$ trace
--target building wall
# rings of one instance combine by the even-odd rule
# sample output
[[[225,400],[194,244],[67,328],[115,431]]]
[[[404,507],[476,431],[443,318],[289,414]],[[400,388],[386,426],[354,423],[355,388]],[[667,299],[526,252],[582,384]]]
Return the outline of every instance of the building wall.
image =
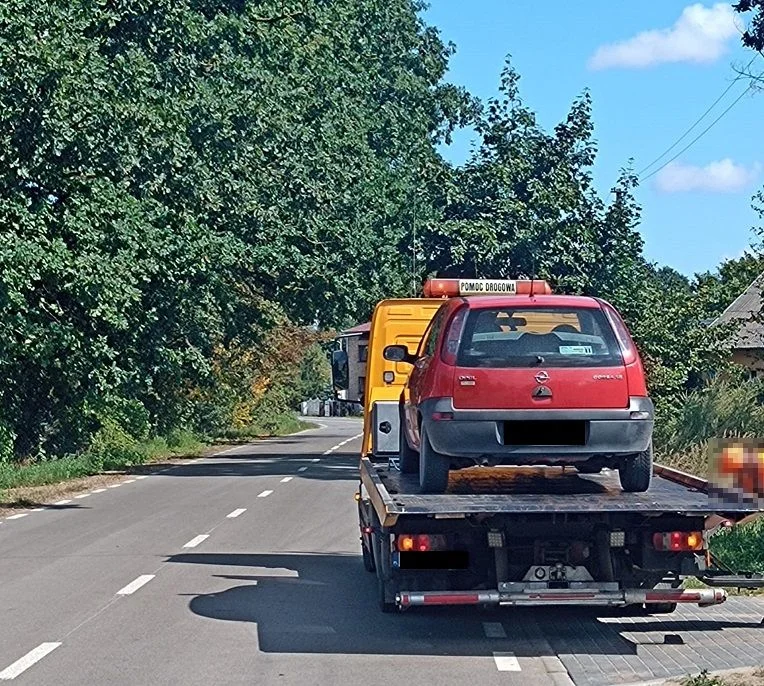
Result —
[[[365,386],[366,364],[368,349],[368,334],[357,335],[344,337],[341,340],[342,348],[347,352],[348,358],[349,384],[349,389],[341,395],[341,399],[359,403],[363,403],[363,398]]]

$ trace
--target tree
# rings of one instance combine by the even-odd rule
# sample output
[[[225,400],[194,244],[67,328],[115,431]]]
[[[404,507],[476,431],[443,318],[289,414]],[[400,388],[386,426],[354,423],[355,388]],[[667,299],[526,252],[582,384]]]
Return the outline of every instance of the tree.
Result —
[[[743,14],[752,13],[750,24],[742,36],[743,44],[748,47],[760,52],[764,51],[764,0],[739,0],[733,7],[736,12]]]

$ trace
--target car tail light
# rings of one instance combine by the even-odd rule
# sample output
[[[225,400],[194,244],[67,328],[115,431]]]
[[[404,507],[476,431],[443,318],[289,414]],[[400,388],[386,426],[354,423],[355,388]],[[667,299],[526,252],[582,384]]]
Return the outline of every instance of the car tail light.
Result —
[[[600,301],[607,318],[616,336],[623,356],[624,362],[627,366],[636,362],[639,358],[637,349],[622,319],[615,309],[608,303],[604,301]]]
[[[416,534],[401,534],[397,536],[396,545],[399,552],[427,552],[435,550],[444,550],[447,546],[446,537],[438,535]]]
[[[442,355],[443,362],[452,366],[456,364],[457,354],[468,312],[468,307],[462,307],[452,316],[446,336],[443,344]]]
[[[653,534],[653,545],[656,550],[663,551],[699,551],[704,549],[704,540],[702,532],[693,532],[675,531],[673,532],[658,532]]]

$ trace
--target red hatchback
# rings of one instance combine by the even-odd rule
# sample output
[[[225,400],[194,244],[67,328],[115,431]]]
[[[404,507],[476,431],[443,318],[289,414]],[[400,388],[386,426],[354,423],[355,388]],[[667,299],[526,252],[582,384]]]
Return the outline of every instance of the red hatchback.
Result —
[[[423,493],[443,493],[447,487],[449,470],[478,465],[572,465],[584,474],[596,473],[605,467],[618,469],[623,490],[644,491],[650,487],[652,471],[653,404],[647,394],[644,370],[636,347],[619,313],[608,303],[595,297],[543,295],[503,295],[456,297],[445,300],[425,332],[416,355],[411,356],[405,346],[387,346],[384,358],[414,365],[401,397],[400,471],[418,474]]]

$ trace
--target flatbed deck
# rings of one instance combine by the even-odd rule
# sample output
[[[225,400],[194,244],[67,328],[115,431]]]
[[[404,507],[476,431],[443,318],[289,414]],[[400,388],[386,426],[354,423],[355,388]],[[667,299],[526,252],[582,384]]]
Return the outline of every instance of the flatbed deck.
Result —
[[[445,519],[475,515],[524,514],[643,513],[672,513],[696,516],[719,515],[737,519],[760,511],[760,505],[749,502],[709,495],[706,481],[658,465],[650,489],[643,493],[629,493],[621,490],[617,472],[606,470],[597,475],[581,475],[573,468],[534,467],[472,468],[451,472],[448,491],[441,495],[423,495],[418,492],[417,476],[404,474],[388,463],[374,463],[365,456],[360,465],[361,479],[382,525],[393,527],[401,515],[422,515]]]

